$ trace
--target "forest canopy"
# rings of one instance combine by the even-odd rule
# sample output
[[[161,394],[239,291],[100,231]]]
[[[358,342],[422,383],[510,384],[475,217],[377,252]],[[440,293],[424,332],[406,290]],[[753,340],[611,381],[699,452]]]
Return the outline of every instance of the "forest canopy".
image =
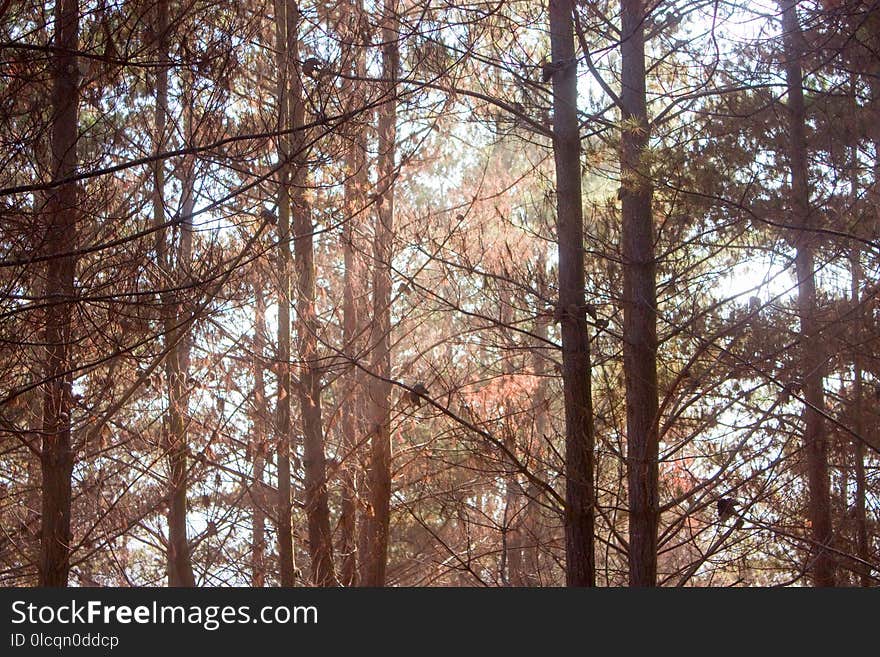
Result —
[[[0,582],[5,586],[696,586],[875,586],[880,580],[880,302],[880,5],[876,0],[727,2],[678,0],[437,2],[429,0],[211,0],[1,0],[0,9]]]

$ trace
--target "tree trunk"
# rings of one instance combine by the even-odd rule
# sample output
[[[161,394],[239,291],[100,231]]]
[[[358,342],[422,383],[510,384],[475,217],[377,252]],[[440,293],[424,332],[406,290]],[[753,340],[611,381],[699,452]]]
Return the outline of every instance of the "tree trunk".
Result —
[[[549,407],[547,367],[547,359],[543,352],[548,349],[549,319],[542,309],[537,313],[535,332],[535,348],[532,353],[533,371],[538,380],[534,398],[534,432],[533,443],[530,447],[532,461],[535,465],[545,462],[545,444],[549,426],[548,411]],[[534,482],[530,482],[527,489],[527,499],[521,534],[523,545],[523,574],[522,585],[531,587],[540,586],[542,581],[541,570],[540,548],[544,537],[544,526],[540,497],[544,494]],[[542,254],[536,267],[539,273],[537,284],[540,299],[549,299],[548,287],[545,275],[546,265],[546,257]]]
[[[553,65],[553,145],[556,175],[557,228],[559,287],[558,315],[562,325],[562,370],[566,429],[565,452],[566,506],[565,513],[566,585],[576,587],[595,585],[593,452],[594,442],[592,413],[590,344],[586,317],[580,148],[577,108],[577,62],[574,48],[573,5],[571,0],[550,0],[550,34]]]
[[[167,523],[169,531],[166,568],[169,587],[195,586],[187,532],[187,419],[189,402],[188,377],[190,347],[189,334],[190,327],[180,290],[186,287],[191,262],[194,165],[192,158],[188,156],[184,163],[180,234],[177,252],[172,258],[167,251],[172,229],[164,226],[157,234],[157,258],[160,268],[168,276],[159,284],[169,290],[160,293],[164,317],[164,339],[169,348],[165,363],[168,404],[167,413],[167,433],[164,438],[164,446],[169,462],[169,479]],[[168,5],[166,0],[160,0],[157,5],[158,58],[161,63],[157,71],[154,150],[157,155],[166,149],[166,125],[168,113]],[[153,219],[156,226],[163,226],[166,220],[164,161],[160,159],[154,165]],[[191,128],[191,108],[185,108],[184,132],[188,141]]]
[[[39,382],[42,377],[41,367],[37,364],[29,376],[29,384],[37,386],[27,393],[28,418],[27,425],[27,440],[30,446],[26,453],[27,463],[26,475],[27,489],[23,525],[27,539],[24,554],[29,562],[38,566],[35,572],[26,579],[25,586],[39,586],[40,574],[41,543],[38,529],[40,524],[42,497],[41,481],[42,475],[41,458],[41,446],[43,422],[43,394]],[[40,363],[35,358],[33,363]]]
[[[862,561],[858,568],[860,587],[871,587],[870,569],[864,564],[870,560],[867,522],[865,456],[864,450],[863,393],[861,345],[857,343],[853,356],[854,379],[853,394],[853,429],[857,435],[854,444],[854,457],[856,486],[855,497],[855,514],[857,555]],[[860,288],[862,275],[861,261],[861,247],[854,246],[851,255],[851,296],[853,307],[857,309],[856,316],[857,330],[853,333],[858,336],[863,335],[864,325],[864,317],[862,312]]]
[[[376,219],[374,228],[372,292],[373,320],[371,335],[371,370],[374,376],[369,386],[370,456],[368,479],[370,508],[366,516],[367,553],[363,557],[361,568],[362,585],[376,587],[385,585],[388,539],[390,519],[391,470],[390,418],[391,384],[387,381],[390,375],[391,281],[396,143],[397,81],[399,62],[397,23],[397,0],[384,0],[385,22],[382,31],[382,52],[384,88],[384,103],[379,110],[378,135],[378,184]]]
[[[620,96],[622,125],[621,138],[622,255],[624,266],[624,291],[623,298],[624,320],[623,344],[627,418],[627,461],[629,508],[629,584],[636,587],[655,586],[657,574],[657,538],[659,517],[658,496],[658,462],[659,440],[656,316],[656,271],[650,171],[644,157],[648,147],[649,125],[647,116],[644,23],[645,18],[644,3],[639,0],[621,0],[621,45],[622,87]]]
[[[854,378],[854,430],[858,437],[854,442],[854,456],[856,487],[855,496],[856,551],[862,562],[870,562],[871,557],[867,513],[867,484],[865,466],[865,437],[862,352],[861,347],[861,340],[857,340],[853,356]],[[872,136],[875,155],[873,170],[873,192],[871,196],[876,211],[875,222],[865,227],[870,235],[880,219],[880,128],[876,127],[876,122],[880,117],[880,84],[875,76],[871,82],[871,103],[875,118],[875,126]],[[861,263],[862,247],[857,243],[852,247],[851,258],[851,296],[853,305],[856,310],[856,327],[855,335],[862,336],[866,328],[864,307],[862,303],[861,290],[863,271]],[[851,190],[853,209],[858,201],[858,146],[852,148],[852,168]],[[860,587],[870,587],[872,582],[869,567],[862,563],[858,567]],[[856,90],[853,84],[853,102],[856,102]]]
[[[339,552],[341,556],[340,582],[344,587],[357,584],[357,541],[358,477],[361,453],[359,446],[360,437],[363,433],[363,397],[362,372],[352,364],[360,358],[363,345],[363,281],[367,274],[359,240],[361,217],[366,205],[367,167],[366,121],[361,118],[353,123],[353,132],[348,153],[348,167],[344,189],[345,221],[342,234],[342,244],[344,261],[343,322],[343,353],[348,362],[344,365],[348,371],[343,378],[346,394],[341,402],[342,460],[340,464],[341,482],[340,541]],[[362,37],[360,27],[364,17],[362,2],[357,0],[353,4],[355,22],[351,30],[351,73],[356,79],[351,85],[352,104],[348,110],[356,110],[365,104],[363,80],[366,76],[366,47],[357,44]]]
[[[48,199],[48,224],[44,241],[46,253],[55,256],[48,261],[45,286],[47,301],[51,300],[46,315],[44,342],[46,350],[45,362],[41,461],[42,481],[42,505],[39,585],[46,587],[67,587],[70,565],[71,523],[71,479],[74,457],[71,444],[71,421],[72,399],[71,349],[72,315],[75,291],[74,287],[75,259],[70,253],[76,248],[77,184],[69,181],[54,189]],[[54,11],[55,31],[52,64],[53,71],[51,145],[52,178],[56,180],[71,177],[76,173],[77,155],[79,82],[76,52],[78,47],[79,9],[78,0],[58,0]]]
[[[188,468],[187,464],[190,388],[188,383],[191,346],[190,332],[192,325],[182,298],[171,301],[172,314],[169,318],[165,334],[168,341],[174,344],[166,360],[166,372],[169,396],[169,455],[171,463],[171,496],[168,519],[169,525],[169,585],[174,586],[195,586],[186,524],[188,511]],[[174,277],[175,287],[182,290],[188,286],[192,256],[192,215],[194,208],[194,160],[188,155],[184,165],[180,234]],[[189,140],[191,125],[191,108],[185,110],[187,114],[185,131]],[[174,296],[181,296],[182,292],[174,292]]]
[[[256,299],[253,350],[254,383],[252,433],[250,448],[253,466],[253,480],[250,493],[252,511],[251,568],[251,586],[257,588],[265,586],[266,563],[266,548],[265,535],[266,523],[264,485],[264,477],[266,449],[266,423],[267,413],[263,370],[265,366],[264,354],[265,346],[265,303],[262,283],[257,283],[254,290]]]
[[[830,487],[827,458],[827,438],[824,420],[823,352],[816,320],[816,293],[814,259],[816,236],[812,231],[813,221],[809,198],[808,170],[805,128],[805,110],[801,64],[802,38],[794,0],[783,0],[780,4],[783,11],[782,22],[789,119],[789,154],[792,188],[792,207],[796,229],[794,240],[796,251],[795,261],[798,284],[798,312],[800,327],[800,368],[805,402],[804,415],[804,439],[807,461],[809,493],[809,518],[812,528],[812,543],[809,569],[814,585],[820,587],[835,586],[835,563],[829,548],[832,538]]]
[[[296,326],[298,355],[300,363],[298,388],[302,422],[305,477],[305,499],[313,584],[320,586],[332,586],[337,583],[334,570],[327,487],[321,400],[320,368],[317,345],[318,322],[315,307],[315,294],[314,229],[304,193],[306,174],[304,135],[298,132],[293,135],[295,171],[292,199],[292,206],[297,287],[297,319]],[[292,113],[292,126],[299,129],[304,123],[304,110],[300,92],[302,86],[297,73],[293,82],[291,95]],[[288,42],[294,44],[290,51],[295,60],[298,55],[298,15],[293,23],[287,21],[292,34],[288,34]]]
[[[504,583],[509,586],[519,587],[524,586],[525,576],[523,569],[523,524],[525,503],[522,486],[516,470],[511,469],[505,476],[505,503],[502,529],[504,554],[503,558],[504,568],[501,573]],[[511,287],[506,283],[500,283],[500,339],[505,345],[505,352],[503,356],[503,367],[505,378],[509,379],[517,370],[513,355],[517,353],[515,341],[511,336],[511,328],[514,318]],[[518,423],[512,409],[508,408],[504,420],[504,439],[508,450],[515,455],[520,451],[517,439]]]
[[[865,440],[857,440],[856,445],[856,511],[858,554],[863,561],[870,562],[872,558],[872,537],[869,532],[866,497],[867,493],[867,483],[865,467]],[[880,67],[876,67],[870,84],[872,113],[874,117],[872,135],[874,154],[872,177],[872,192],[870,196],[875,211],[873,221],[868,227],[871,235],[876,235],[880,220]],[[869,567],[865,566],[861,572],[860,585],[868,588],[872,583]],[[857,430],[860,436],[865,436],[862,432],[865,428],[862,419],[863,406],[859,402],[856,407],[858,410],[859,426]],[[858,305],[860,317],[864,317],[864,308]],[[858,291],[858,281],[854,281],[854,288]],[[876,427],[867,430],[876,432]],[[859,265],[859,278],[862,273]],[[861,389],[858,394],[861,400]]]
[[[278,150],[279,162],[278,211],[277,302],[278,306],[277,349],[277,381],[276,430],[278,494],[276,508],[279,562],[279,575],[281,586],[288,587],[295,585],[295,565],[293,547],[290,455],[291,451],[291,381],[290,298],[291,277],[290,220],[290,160],[291,156],[290,135],[283,133],[291,127],[289,92],[291,61],[294,56],[289,49],[289,26],[296,23],[296,16],[289,17],[287,13],[296,14],[296,7],[285,0],[275,0],[276,42],[278,69]]]

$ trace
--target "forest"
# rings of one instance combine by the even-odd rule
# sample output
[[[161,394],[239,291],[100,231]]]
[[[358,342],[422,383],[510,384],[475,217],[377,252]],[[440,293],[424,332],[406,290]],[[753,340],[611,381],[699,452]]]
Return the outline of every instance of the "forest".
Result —
[[[7,587],[871,587],[880,583],[880,5],[877,0],[595,0],[0,0],[0,585]]]

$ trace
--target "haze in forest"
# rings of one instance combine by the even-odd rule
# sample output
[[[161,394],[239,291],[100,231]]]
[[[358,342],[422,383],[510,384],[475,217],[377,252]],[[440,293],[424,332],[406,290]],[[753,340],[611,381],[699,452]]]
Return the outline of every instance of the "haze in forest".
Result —
[[[0,579],[3,586],[332,586],[588,587],[873,586],[880,580],[877,403],[880,398],[880,8],[875,0],[732,3],[678,1],[435,3],[425,0],[330,0],[321,3],[146,0],[8,0],[0,3]]]

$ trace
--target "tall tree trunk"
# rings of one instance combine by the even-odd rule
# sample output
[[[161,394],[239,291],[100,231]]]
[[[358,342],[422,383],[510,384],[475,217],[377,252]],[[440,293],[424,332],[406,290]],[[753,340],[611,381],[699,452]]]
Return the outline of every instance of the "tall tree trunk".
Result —
[[[297,328],[299,356],[301,363],[299,391],[303,427],[306,507],[313,583],[320,586],[331,586],[336,584],[332,553],[332,539],[327,488],[323,428],[322,422],[320,372],[318,362],[316,333],[318,326],[314,308],[315,300],[315,281],[311,223],[308,219],[308,211],[297,206],[293,216],[306,216],[307,227],[300,218],[294,221],[296,234],[295,249],[299,295],[297,301],[298,315]]]
[[[880,222],[880,66],[876,66],[870,85],[872,113],[874,117],[872,133],[872,138],[874,149],[874,157],[872,175],[872,191],[870,197],[873,201],[873,206],[875,211],[872,224],[868,227],[872,235],[876,235]],[[860,440],[857,444],[856,458],[858,545],[859,556],[865,561],[871,561],[872,557],[871,547],[873,539],[869,532],[866,503],[867,488],[864,441]],[[860,582],[863,587],[870,586],[872,582],[869,570],[865,566]],[[868,430],[876,433],[876,427]],[[862,315],[865,309],[861,309]]]
[[[556,175],[556,196],[559,288],[558,315],[562,325],[562,370],[566,429],[565,452],[566,506],[565,512],[566,584],[573,587],[593,586],[595,582],[593,453],[594,443],[591,392],[591,367],[589,337],[586,317],[580,148],[577,108],[577,62],[574,49],[573,4],[571,0],[550,0],[550,34],[553,65],[553,145]]]
[[[291,127],[289,92],[293,55],[290,51],[289,25],[296,22],[296,16],[289,17],[287,13],[296,14],[295,4],[286,0],[275,0],[276,41],[278,78],[277,96],[278,108],[278,154],[279,158],[278,217],[277,297],[278,311],[277,387],[276,426],[278,494],[276,508],[279,562],[279,576],[282,587],[295,586],[295,565],[293,547],[290,455],[291,451],[291,360],[290,313],[291,261],[290,236],[291,140],[287,132]]]
[[[342,460],[340,464],[341,496],[339,553],[341,558],[340,583],[344,586],[354,586],[357,582],[357,538],[358,484],[361,452],[359,444],[363,429],[363,391],[361,371],[347,364],[348,371],[342,380],[345,390],[341,404]],[[343,314],[343,348],[346,359],[360,359],[362,320],[361,282],[366,273],[362,260],[355,244],[357,230],[353,224],[356,220],[351,208],[362,208],[364,204],[348,203],[348,188],[346,184],[346,206],[349,210],[343,228],[344,273]]]
[[[187,384],[190,354],[189,322],[185,317],[182,301],[171,299],[169,305],[170,312],[166,319],[165,335],[167,342],[174,345],[168,353],[165,364],[168,400],[168,431],[166,447],[170,465],[170,482],[168,518],[169,532],[168,561],[167,566],[169,586],[195,586],[186,524],[188,512],[188,468],[187,464],[189,388]],[[184,245],[185,241],[182,234],[177,259],[177,271],[179,275],[188,270],[190,252]],[[183,276],[175,276],[175,285],[185,285]],[[186,218],[181,226],[181,234],[187,231]],[[191,216],[191,205],[186,216]]]
[[[72,315],[75,291],[74,287],[75,257],[69,254],[76,248],[77,184],[69,181],[54,189],[48,199],[48,224],[44,242],[47,253],[54,256],[47,264],[45,295],[51,302],[46,314],[44,341],[46,347],[41,460],[42,482],[40,569],[39,586],[63,587],[67,585],[70,566],[71,522],[71,480],[74,457],[71,444],[71,420],[72,400],[71,347]],[[76,52],[78,47],[79,9],[78,0],[59,0],[55,6],[54,20],[55,24],[54,49],[51,62],[53,68],[51,146],[52,178],[56,180],[71,177],[76,173],[77,155],[79,85]]]
[[[353,133],[347,155],[348,163],[344,192],[345,220],[342,233],[342,244],[344,261],[343,302],[343,353],[347,360],[347,372],[344,377],[345,395],[341,403],[342,444],[341,481],[340,541],[339,552],[341,558],[340,583],[346,587],[357,584],[357,532],[358,486],[360,460],[359,437],[363,431],[363,400],[362,371],[352,363],[360,358],[363,345],[363,281],[367,273],[359,241],[361,217],[366,205],[367,169],[366,119],[360,118],[353,122]],[[350,27],[351,73],[357,79],[352,82],[350,111],[360,109],[365,103],[363,80],[366,76],[366,46],[359,41],[364,37],[361,27],[365,17],[361,0],[352,3],[355,20]]]
[[[503,562],[505,567],[501,574],[507,586],[524,587],[525,577],[523,570],[523,525],[525,504],[522,485],[516,470],[511,469],[505,476],[505,502],[503,524],[502,528],[504,548]],[[516,343],[512,338],[510,328],[514,320],[511,286],[502,282],[499,292],[500,302],[500,313],[501,341],[505,343],[505,352],[503,356],[503,368],[505,377],[509,379],[517,370],[513,356],[516,352]],[[517,454],[520,450],[516,440],[518,423],[512,409],[508,408],[504,420],[504,438],[507,448],[511,454]]]
[[[399,60],[397,24],[397,0],[384,0],[384,23],[382,31],[382,53],[384,88],[384,103],[379,110],[378,133],[378,184],[376,219],[374,228],[372,292],[373,320],[371,335],[371,369],[374,376],[369,386],[370,398],[369,420],[370,442],[370,460],[368,478],[370,508],[366,518],[366,534],[368,543],[361,567],[362,586],[385,586],[388,539],[390,519],[391,470],[390,412],[391,398],[391,385],[388,381],[391,368],[390,340],[391,320],[391,281],[396,143],[397,83]]]
[[[297,282],[297,320],[296,325],[298,356],[300,362],[298,391],[301,411],[305,476],[305,495],[312,577],[313,583],[319,586],[332,586],[337,583],[334,570],[327,486],[321,401],[321,389],[317,331],[318,324],[315,306],[315,284],[314,231],[309,208],[304,196],[307,171],[305,161],[305,135],[300,130],[293,135],[295,171],[292,198],[295,261]],[[300,90],[302,86],[298,71],[293,81],[291,94],[292,114],[292,127],[299,128],[304,124],[304,110]],[[294,59],[298,59],[298,14],[292,23],[288,18],[288,42],[293,44],[291,52]],[[289,9],[292,14],[298,11]]]
[[[181,293],[189,276],[191,259],[194,168],[192,157],[187,157],[184,163],[184,177],[182,190],[180,235],[177,253],[172,256],[167,252],[172,230],[164,226],[157,234],[157,257],[161,270],[167,274],[161,285],[169,289],[160,294],[164,317],[164,339],[169,348],[165,363],[168,406],[164,446],[169,462],[169,499],[167,517],[169,532],[166,569],[169,587],[195,586],[187,532],[187,433],[189,393],[187,384],[190,346],[189,335],[190,326]],[[159,67],[157,71],[154,150],[159,155],[166,147],[166,125],[168,114],[168,0],[159,0],[156,7],[156,24]],[[164,160],[158,159],[154,166],[153,220],[157,227],[165,225],[166,216]],[[189,141],[191,126],[191,108],[185,108],[184,131]]]
[[[823,416],[824,404],[822,347],[816,320],[816,293],[814,259],[816,236],[812,231],[814,223],[809,198],[808,168],[805,129],[805,110],[801,61],[803,50],[802,37],[794,0],[781,0],[785,71],[788,96],[789,130],[789,160],[791,175],[792,207],[796,229],[794,240],[796,251],[795,261],[798,284],[798,312],[800,327],[800,368],[805,402],[804,415],[804,440],[807,459],[809,494],[809,518],[812,528],[812,544],[809,569],[814,585],[820,587],[835,586],[835,563],[829,548],[832,538],[830,487],[827,458],[827,435]]]
[[[41,540],[38,530],[41,516],[40,510],[42,502],[41,487],[42,470],[41,463],[41,445],[43,422],[43,393],[38,382],[43,378],[41,369],[37,365],[29,375],[29,384],[37,386],[27,393],[28,418],[27,423],[27,440],[30,446],[26,453],[27,464],[26,471],[26,483],[27,489],[23,519],[23,525],[27,539],[24,555],[29,563],[37,565],[36,571],[25,582],[24,586],[38,586],[40,581]],[[35,358],[34,363],[40,363]]]
[[[539,311],[536,321],[535,332],[535,348],[532,353],[533,371],[538,381],[534,397],[534,408],[533,412],[534,430],[533,444],[529,447],[532,463],[539,464],[544,462],[545,443],[549,425],[548,411],[549,407],[547,369],[547,359],[544,353],[548,346],[549,325],[550,321],[547,315]],[[541,586],[541,572],[540,547],[544,534],[544,525],[541,513],[540,497],[544,494],[534,482],[530,482],[527,489],[527,499],[521,533],[523,546],[523,571],[522,586]],[[546,269],[546,257],[542,252],[537,265],[538,275],[537,288],[540,299],[549,299],[547,280],[544,273]]]
[[[254,287],[256,305],[253,350],[254,383],[252,433],[250,448],[253,466],[253,480],[250,493],[252,512],[251,567],[251,586],[257,588],[265,586],[266,563],[266,548],[265,535],[266,523],[264,485],[264,477],[266,449],[266,429],[267,407],[265,393],[265,384],[263,371],[265,366],[265,314],[266,310],[262,282],[257,282]]]
[[[864,441],[866,428],[863,418],[863,371],[861,345],[858,340],[853,355],[854,377],[854,429],[858,437],[854,442],[854,455],[856,484],[855,499],[856,545],[857,554],[863,562],[869,562],[871,557],[867,515],[865,456]],[[873,189],[871,196],[876,211],[873,224],[865,227],[871,235],[880,218],[880,126],[876,125],[880,117],[880,82],[877,82],[878,69],[870,82],[871,96],[871,108],[875,118],[875,125],[872,136],[875,156],[873,167]],[[863,335],[865,330],[865,315],[860,291],[863,275],[861,260],[862,246],[856,242],[851,251],[851,291],[853,304],[856,309],[857,336]],[[852,150],[852,181],[851,186],[853,209],[858,201],[857,177],[858,163],[858,147],[854,146]],[[862,563],[859,568],[859,582],[861,587],[871,587],[870,568]],[[854,84],[853,95],[854,103],[856,97]]]
[[[855,514],[857,555],[862,561],[858,568],[860,586],[865,587],[871,586],[870,570],[865,564],[870,558],[867,524],[865,454],[864,446],[863,397],[863,371],[861,355],[861,345],[857,341],[853,356],[854,379],[853,404],[855,411],[853,415],[853,428],[857,436],[854,442],[854,458],[856,486],[855,495]],[[864,334],[864,315],[861,309],[861,295],[860,291],[862,275],[861,258],[861,248],[854,245],[851,255],[851,299],[856,312],[857,328],[853,335],[860,336]]]
[[[656,271],[650,171],[644,157],[648,147],[649,125],[647,116],[644,23],[645,17],[644,3],[640,0],[621,0],[621,45],[622,87],[620,96],[622,121],[621,149],[622,247],[624,267],[624,323],[623,342],[627,419],[627,460],[629,511],[629,586],[655,586],[657,574],[657,540],[659,516],[658,495],[658,463],[659,441],[656,316]]]

